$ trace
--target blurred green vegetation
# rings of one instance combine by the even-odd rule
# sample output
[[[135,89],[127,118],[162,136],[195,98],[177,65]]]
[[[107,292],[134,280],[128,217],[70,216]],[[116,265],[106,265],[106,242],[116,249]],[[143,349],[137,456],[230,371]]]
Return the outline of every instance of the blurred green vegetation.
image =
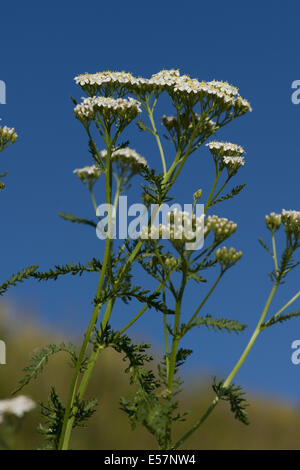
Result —
[[[251,405],[248,410],[251,423],[249,427],[235,421],[226,403],[220,403],[216,409],[199,431],[186,442],[184,448],[189,449],[300,449],[299,434],[300,410],[281,403],[276,403],[247,396]],[[72,449],[156,449],[155,440],[140,426],[135,431],[131,430],[126,416],[119,408],[119,399],[121,395],[128,397],[134,391],[128,382],[128,376],[123,373],[126,365],[120,356],[113,351],[107,350],[102,354],[88,391],[90,397],[96,397],[100,400],[97,411],[90,421],[88,427],[75,430],[71,443]],[[0,399],[8,398],[22,375],[22,370],[27,364],[33,352],[50,343],[59,343],[65,339],[51,331],[43,329],[23,315],[16,319],[8,321],[6,309],[2,306],[0,321],[0,338],[7,343],[7,365],[0,366]],[[20,393],[30,396],[33,400],[47,402],[50,386],[54,384],[61,398],[65,400],[72,371],[68,364],[69,359],[63,352],[51,358],[43,373]],[[195,419],[201,416],[213,397],[209,384],[202,382],[192,384],[181,398],[183,409],[191,411],[186,422],[177,424],[177,438],[181,435]],[[43,447],[43,437],[35,431],[41,419],[38,406],[35,411],[28,413],[24,418],[12,445],[16,449],[34,449]]]

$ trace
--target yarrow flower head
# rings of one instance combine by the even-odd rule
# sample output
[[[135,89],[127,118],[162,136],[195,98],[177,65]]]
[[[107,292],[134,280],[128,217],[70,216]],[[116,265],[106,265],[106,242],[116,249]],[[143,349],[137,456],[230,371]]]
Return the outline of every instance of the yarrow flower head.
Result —
[[[282,212],[281,216],[281,220],[284,226],[285,230],[288,235],[294,235],[296,239],[300,239],[300,212],[295,210],[287,210],[283,209]]]
[[[277,214],[273,212],[269,215],[266,215],[265,218],[266,225],[269,230],[273,232],[279,229],[281,224],[281,214]]]
[[[207,217],[205,221],[205,237],[212,231],[214,233],[215,241],[219,242],[228,238],[235,232],[237,228],[237,224],[232,221],[230,221],[226,218],[220,218],[216,215],[212,215]]]
[[[236,263],[242,256],[242,251],[237,252],[235,248],[232,247],[228,249],[227,247],[223,247],[216,250],[216,259],[223,269],[226,269],[230,267]]]
[[[116,168],[119,176],[127,174],[127,177],[135,174],[140,173],[144,169],[148,167],[148,164],[145,158],[138,154],[135,150],[128,147],[124,147],[113,151],[111,157],[112,162]],[[103,159],[107,159],[107,150],[101,150],[100,155]]]
[[[228,142],[212,141],[206,144],[207,148],[208,146],[210,151],[213,155],[217,155],[222,157],[225,156],[231,156],[235,157],[240,156],[245,153],[245,151],[242,146]]]
[[[224,156],[223,158],[224,166],[230,170],[236,171],[237,170],[242,166],[244,166],[244,157],[238,157],[240,156],[235,157],[229,156]]]
[[[177,81],[180,76],[180,73],[178,69],[171,69],[169,70],[163,70],[155,74],[153,74],[149,80],[149,84],[164,88],[173,87],[176,85]]]
[[[181,75],[183,76],[173,77],[174,85],[171,91],[173,95],[181,100],[187,99],[194,101],[202,101],[205,99],[210,102],[211,105],[218,105],[220,111],[224,111],[232,109],[236,112],[243,114],[248,111],[251,111],[251,107],[248,101],[239,96],[237,88],[232,86],[226,82],[219,82],[215,80],[210,82],[200,81],[197,79],[192,79],[187,75]]]
[[[242,155],[246,153],[242,146],[228,142],[211,141],[206,145],[209,149],[216,163],[219,167],[221,169],[225,167],[228,171],[229,175],[235,174],[240,167],[244,166],[245,162],[244,158]]]
[[[24,395],[19,396],[11,399],[0,400],[0,423],[4,422],[4,416],[7,412],[7,414],[12,414],[20,418],[27,412],[31,411],[36,407],[36,403],[32,400]]]
[[[172,242],[174,246],[181,245],[188,242],[194,242],[203,236],[204,218],[204,214],[197,218],[194,213],[193,215],[186,211],[178,211],[177,208],[172,211],[168,212],[166,216],[166,225],[162,224],[156,225],[158,226],[152,224],[150,228],[147,226],[142,227],[140,237],[143,239],[168,239]]]
[[[241,97],[238,93],[238,89],[227,82],[214,80],[209,82],[200,81],[187,75],[180,75],[179,69],[171,69],[169,70],[163,70],[153,75],[148,79],[140,77],[135,77],[131,74],[123,71],[119,72],[106,71],[93,74],[85,73],[75,77],[76,83],[80,85],[84,91],[93,96],[99,93],[106,97],[118,92],[118,96],[123,96],[128,92],[136,93],[138,96],[144,92],[153,92],[157,95],[164,91],[168,92],[171,97],[182,103],[194,104],[207,100],[210,104],[210,108],[216,105],[220,108],[220,112],[232,110],[236,114],[243,114],[251,109],[249,102]]]
[[[122,72],[104,71],[93,74],[87,73],[78,75],[74,79],[76,83],[83,87],[90,85],[95,85],[100,86],[107,83],[112,84],[119,86],[130,84],[134,84],[136,82],[136,78],[131,74],[123,71]]]
[[[149,80],[141,77],[135,77],[130,73],[122,71],[123,72],[104,71],[92,74],[87,73],[76,76],[75,79],[76,84],[80,85],[82,89],[91,95],[96,95],[97,93],[101,93],[105,96],[113,95],[117,90],[122,96],[127,92],[131,92],[143,89],[147,90],[152,87],[149,84]]]
[[[85,121],[89,121],[94,119],[97,112],[101,114],[104,119],[110,119],[112,116],[129,122],[135,118],[140,112],[141,114],[140,102],[132,98],[124,99],[120,98],[116,99],[109,97],[102,97],[104,96],[97,97],[82,98],[82,103],[75,106],[74,111],[75,116],[80,120]]]
[[[14,128],[10,128],[6,126],[2,127],[0,125],[0,151],[4,150],[8,145],[12,144],[17,140],[18,136]]]
[[[78,177],[83,183],[92,184],[98,179],[101,173],[101,172],[100,168],[96,165],[91,165],[93,166],[86,166],[82,168],[78,169],[74,169],[73,173],[77,175]]]
[[[213,86],[218,89],[222,92],[228,94],[226,95],[234,96],[238,95],[238,88],[235,87],[229,84],[228,82],[214,80],[209,82],[208,81],[209,85]]]

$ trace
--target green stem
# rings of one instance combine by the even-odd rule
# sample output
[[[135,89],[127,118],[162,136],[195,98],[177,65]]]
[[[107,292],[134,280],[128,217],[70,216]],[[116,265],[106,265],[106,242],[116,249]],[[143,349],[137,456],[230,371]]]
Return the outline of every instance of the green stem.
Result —
[[[172,342],[171,352],[169,354],[166,349],[166,358],[168,355],[168,366],[167,383],[169,395],[169,400],[172,400],[173,394],[174,383],[174,379],[176,367],[176,363],[178,348],[179,343],[181,338],[180,330],[181,307],[183,295],[187,280],[187,267],[185,259],[183,255],[181,258],[183,267],[181,285],[177,296],[176,297],[176,303],[174,325],[173,329]],[[170,449],[171,445],[172,435],[172,415],[170,415],[168,422],[166,426],[166,433],[165,437],[166,449]]]
[[[163,317],[164,333],[165,349],[166,367],[167,378],[169,375],[169,371],[170,367],[169,360],[169,350],[168,337],[167,318],[167,314],[165,313],[164,312]],[[165,303],[165,292],[163,297]]]
[[[212,198],[218,181],[221,173],[217,171],[214,183],[210,192],[209,196],[205,205],[204,212],[205,214],[210,206],[210,203]]]
[[[273,255],[274,262],[275,266],[276,274],[277,276],[279,271],[278,266],[278,262],[277,258],[276,245],[275,240],[274,231],[272,231],[272,239]]]
[[[153,116],[153,111],[154,107],[151,109],[149,105],[148,101],[146,101],[147,112],[150,120],[155,138],[156,139],[160,154],[163,168],[164,176],[167,174],[167,171],[165,158],[164,153],[160,139],[159,135],[156,128],[155,122]]]
[[[91,375],[100,353],[102,349],[104,349],[104,345],[99,344],[95,348],[92,353],[89,359],[88,365],[83,375],[80,385],[78,389],[78,399],[82,399],[90,379]],[[101,325],[100,330],[104,331],[106,327],[110,317],[114,303],[111,299],[108,303]]]
[[[176,361],[178,346],[180,340],[179,335],[180,322],[181,306],[181,300],[177,299],[176,304],[175,317],[173,334],[172,345],[170,354],[167,354],[166,350],[166,357],[168,357],[167,382],[168,386],[169,398],[170,401],[172,399],[174,383],[174,378],[176,365]],[[172,436],[172,416],[170,416],[166,425],[165,436],[165,446],[166,450],[169,450],[171,446]]]
[[[272,289],[267,301],[264,309],[257,325],[248,343],[239,360],[236,365],[228,376],[223,384],[224,389],[225,387],[226,389],[233,379],[248,355],[254,344],[260,332],[261,325],[262,325],[269,309],[271,302],[278,287],[278,283],[275,282]]]
[[[215,397],[211,404],[202,416],[192,427],[192,428],[181,437],[172,448],[172,450],[175,450],[179,448],[194,432],[198,430],[198,429],[206,420],[219,402],[219,398]]]
[[[77,386],[83,360],[95,325],[98,319],[99,313],[101,306],[100,304],[96,304],[93,310],[89,325],[82,344],[71,383],[63,424],[58,447],[59,450],[67,450],[68,448],[69,442],[74,421],[74,411],[76,414],[76,407],[73,409]],[[107,236],[105,244],[105,250],[103,263],[97,288],[96,295],[96,299],[99,298],[101,291],[104,279],[110,258],[111,239]],[[107,167],[105,175],[106,189],[106,202],[110,208],[111,194],[111,147],[110,142],[108,139],[107,152]],[[109,212],[108,223],[108,233],[110,233],[111,225],[111,215]]]
[[[275,281],[264,308],[258,323],[247,345],[234,368],[232,370],[224,382],[223,385],[224,389],[228,387],[235,376],[244,362],[249,353],[253,346],[261,330],[260,329],[263,322],[268,312],[271,303],[279,284]],[[200,427],[210,414],[213,410],[219,401],[219,397],[215,397],[212,403],[204,414],[182,438],[178,440],[174,447],[171,449],[176,449],[180,447],[185,441],[189,437]]]
[[[276,318],[297,299],[300,295],[300,290],[296,295],[285,304],[279,311],[274,314],[273,318]]]
[[[225,187],[231,178],[231,176],[229,176],[220,188],[216,193],[211,201],[213,203],[216,199],[218,196],[222,191]]]
[[[168,385],[168,389],[172,394],[173,388],[173,382],[175,371],[177,351],[180,338],[179,337],[180,320],[181,312],[181,299],[178,299],[176,302],[175,318],[174,323],[173,338],[171,351],[170,355],[169,366]]]
[[[218,284],[224,273],[225,272],[221,272],[217,279],[205,297],[190,319],[187,324],[185,330],[189,330],[188,329],[193,322],[197,316],[199,312],[202,308],[208,299],[215,289]]]
[[[97,205],[93,190],[91,189],[90,188],[90,193],[93,205],[95,212],[97,212]]]

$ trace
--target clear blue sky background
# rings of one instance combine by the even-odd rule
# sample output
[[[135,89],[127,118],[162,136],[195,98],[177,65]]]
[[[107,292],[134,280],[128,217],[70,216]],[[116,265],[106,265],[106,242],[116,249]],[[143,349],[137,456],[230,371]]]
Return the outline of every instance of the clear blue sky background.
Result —
[[[92,230],[65,222],[56,215],[60,211],[69,211],[81,216],[92,217],[92,210],[86,190],[72,173],[73,169],[90,163],[84,131],[74,117],[70,96],[82,97],[72,78],[79,73],[106,70],[124,70],[147,77],[164,68],[180,68],[181,72],[206,80],[226,80],[239,87],[242,95],[250,100],[253,111],[223,129],[218,137],[243,145],[247,151],[247,164],[236,179],[237,184],[246,180],[247,187],[239,198],[216,208],[216,213],[238,222],[238,231],[231,242],[245,253],[241,262],[224,281],[204,313],[234,318],[249,324],[251,328],[238,337],[201,330],[193,332],[189,338],[195,352],[186,369],[195,378],[204,370],[217,372],[220,378],[225,377],[240,354],[260,313],[271,285],[267,275],[272,270],[271,261],[256,241],[258,236],[268,237],[263,220],[266,213],[292,208],[299,209],[299,145],[300,107],[291,103],[291,82],[299,78],[299,23],[300,5],[293,1],[252,2],[228,1],[205,2],[201,1],[181,2],[172,1],[82,2],[34,2],[4,2],[0,14],[0,79],[7,83],[7,105],[0,105],[0,115],[7,125],[15,125],[20,137],[18,143],[1,155],[1,170],[8,170],[7,188],[1,195],[1,280],[25,265],[36,263],[44,270],[53,265],[87,260],[95,256],[101,257],[103,245]],[[73,335],[83,330],[87,323],[97,282],[95,276],[78,278],[65,278],[44,285],[29,281],[9,292],[5,299],[16,306],[18,323],[23,323],[22,310],[33,310],[39,322]],[[261,337],[235,380],[249,388],[271,396],[300,402],[300,367],[291,364],[291,342],[300,338],[300,319],[267,331]],[[191,157],[176,187],[176,197],[179,202],[189,202],[194,191],[201,187],[206,191],[213,171],[212,162],[206,149],[202,149]],[[131,333],[136,336],[151,341],[155,347],[160,347],[162,338],[159,332],[161,320],[156,312],[149,312]],[[159,165],[159,157],[149,137],[137,133],[132,125],[130,145],[146,156],[152,167]],[[281,290],[275,300],[274,311],[299,290],[299,270]],[[129,318],[130,312],[120,304],[114,323],[115,328]],[[196,289],[186,302],[186,310],[191,309],[197,300]],[[139,280],[147,287],[148,279],[144,276]]]

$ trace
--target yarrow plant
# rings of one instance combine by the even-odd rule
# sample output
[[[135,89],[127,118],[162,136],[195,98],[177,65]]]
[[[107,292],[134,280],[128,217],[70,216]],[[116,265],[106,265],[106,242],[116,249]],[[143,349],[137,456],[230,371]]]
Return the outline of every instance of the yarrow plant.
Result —
[[[54,386],[50,392],[49,403],[42,405],[42,413],[46,423],[39,428],[47,440],[50,448],[64,450],[69,448],[72,431],[75,427],[84,425],[96,409],[97,400],[86,400],[86,393],[94,368],[104,349],[112,348],[123,356],[127,363],[126,371],[135,390],[133,397],[120,399],[121,408],[127,414],[131,427],[143,426],[154,436],[160,449],[178,449],[203,424],[220,400],[228,401],[235,418],[247,424],[246,402],[241,388],[232,382],[260,333],[267,328],[299,315],[300,311],[282,314],[300,295],[300,291],[276,313],[268,314],[276,291],[288,275],[299,263],[294,257],[300,245],[300,222],[299,211],[284,211],[266,217],[266,224],[271,234],[272,249],[260,238],[262,245],[272,257],[274,266],[271,276],[273,286],[257,325],[242,355],[225,380],[214,381],[212,386],[217,396],[205,412],[179,440],[174,440],[174,427],[185,419],[185,413],[179,412],[178,395],[183,385],[179,375],[181,367],[192,353],[191,349],[182,348],[182,343],[192,329],[204,326],[212,330],[241,333],[248,326],[235,319],[216,317],[204,312],[207,303],[225,274],[242,258],[242,252],[228,245],[229,238],[237,231],[237,223],[213,213],[216,205],[235,197],[243,190],[245,183],[226,191],[227,185],[245,164],[245,151],[241,145],[215,140],[219,129],[252,110],[249,102],[240,96],[238,89],[226,82],[213,80],[206,82],[180,74],[179,70],[161,70],[149,78],[136,77],[126,72],[104,72],[78,75],[75,80],[84,96],[79,102],[74,99],[74,115],[86,134],[90,159],[82,169],[75,169],[74,173],[87,188],[95,211],[95,220],[90,220],[67,213],[59,213],[63,219],[97,228],[99,222],[98,199],[95,190],[97,181],[102,179],[108,211],[104,254],[101,259],[94,258],[88,262],[55,267],[46,272],[34,272],[30,275],[38,280],[50,280],[68,274],[98,273],[99,278],[89,321],[80,348],[70,345],[49,345],[34,355],[16,391],[20,390],[36,377],[51,356],[62,351],[70,355],[73,372],[67,400],[63,404]],[[209,193],[204,195],[202,189],[194,188],[191,197],[192,213],[171,208],[167,216],[167,224],[151,225],[151,220],[142,228],[138,238],[127,237],[123,242],[109,237],[119,202],[119,196],[125,193],[133,182],[142,179],[141,199],[147,207],[154,206],[154,217],[158,214],[161,207],[173,198],[174,186],[186,163],[203,144],[207,145],[203,153],[210,157],[215,170]],[[128,334],[131,326],[141,319],[150,308],[158,312],[152,319],[163,331],[164,353],[155,371],[148,343],[134,344]],[[161,162],[161,169],[157,169],[149,155],[144,157],[122,140],[123,131],[136,120],[139,130],[154,137]],[[117,332],[114,328],[114,314],[121,300],[126,303],[141,303],[141,309],[131,316]],[[157,125],[157,106],[162,96],[167,97],[174,110],[174,115],[160,117],[167,143],[163,145]],[[183,312],[183,304],[189,285],[197,284],[194,311]],[[154,291],[137,284],[136,265],[157,283]],[[275,235],[283,232],[286,238],[286,246],[279,258],[276,250]],[[186,242],[195,241],[201,234],[205,245],[199,250],[188,250]],[[201,217],[195,213],[198,200],[203,203],[204,211]],[[209,270],[216,273],[210,286],[206,274]]]

